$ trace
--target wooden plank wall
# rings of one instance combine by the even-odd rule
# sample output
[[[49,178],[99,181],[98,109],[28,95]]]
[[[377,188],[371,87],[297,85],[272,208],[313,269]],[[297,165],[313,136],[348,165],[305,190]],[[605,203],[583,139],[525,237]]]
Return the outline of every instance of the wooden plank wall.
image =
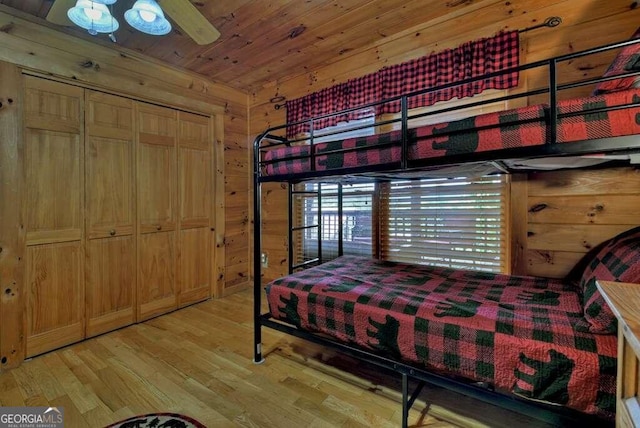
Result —
[[[524,63],[627,39],[634,33],[640,21],[638,2],[625,0],[526,0],[514,0],[508,1],[483,0],[475,2],[450,2],[451,13],[445,17],[419,25],[406,32],[390,35],[379,42],[360,50],[351,50],[347,39],[342,46],[336,47],[336,58],[318,70],[293,70],[289,78],[274,82],[250,95],[250,134],[255,135],[270,126],[282,124],[285,119],[284,109],[276,110],[270,100],[274,97],[293,99],[321,89],[377,70],[387,65],[395,64],[445,49],[455,47],[464,42],[492,35],[501,30],[520,29],[542,22],[549,16],[559,16],[564,20],[561,25],[552,29],[546,28],[520,34]],[[286,237],[286,224],[280,220],[280,211],[286,208],[286,197],[273,185],[265,193],[265,237]],[[570,62],[560,68],[560,72],[572,77],[580,76],[586,78],[601,75],[611,61],[612,53],[589,60],[583,59]],[[286,273],[286,249],[282,249],[282,239],[265,239],[264,251],[269,255],[269,265],[264,278],[269,279]],[[522,77],[523,86],[530,89],[542,85],[546,80],[542,74],[530,72]],[[587,95],[591,89],[585,88],[566,96]],[[513,224],[516,229],[525,231],[524,225]],[[533,269],[532,272],[541,273],[544,269]],[[539,102],[539,99],[530,99],[530,103]],[[527,200],[521,194],[520,201]],[[520,248],[521,255],[527,250]],[[280,262],[284,254],[285,262]],[[560,270],[555,266],[556,274]]]
[[[580,171],[574,170],[529,174],[527,194],[527,249],[525,253],[527,274],[563,278],[585,253],[605,240],[640,224],[640,171],[630,167]]]
[[[24,194],[23,183],[24,170],[22,166],[24,146],[21,126],[15,126],[22,121],[22,81],[19,69],[10,64],[0,62],[0,221],[0,368],[14,366],[24,359],[25,345],[25,322],[24,311],[26,291],[24,285],[25,264],[24,260],[26,236],[21,209]]]
[[[13,163],[20,148],[5,145],[5,138],[15,138],[13,129],[21,129],[21,122],[7,102],[7,98],[20,99],[15,94],[19,87],[10,71],[20,70],[125,96],[212,115],[215,119],[216,171],[216,246],[212,268],[216,275],[213,295],[219,297],[249,286],[249,192],[248,97],[246,93],[208,80],[200,76],[170,67],[131,51],[123,50],[112,44],[91,43],[65,34],[25,14],[17,14],[0,4],[0,61],[16,65],[2,68],[2,82],[0,98],[7,107],[1,110],[2,155]],[[10,202],[18,188],[13,181],[20,170],[4,171],[4,160],[0,193],[2,197],[2,231],[0,256],[2,279],[2,306],[0,310],[0,354],[8,359],[0,364],[1,368],[17,365],[24,357],[24,340],[19,328],[23,321],[23,310],[15,310],[23,302],[24,286],[21,275],[14,275],[15,281],[10,280],[20,253],[14,246],[24,241],[21,228],[15,227],[19,222]]]

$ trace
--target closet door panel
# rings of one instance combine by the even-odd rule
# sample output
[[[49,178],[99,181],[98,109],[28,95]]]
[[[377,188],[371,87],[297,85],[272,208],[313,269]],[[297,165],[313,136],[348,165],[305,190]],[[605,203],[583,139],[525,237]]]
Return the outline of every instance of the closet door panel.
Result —
[[[133,134],[133,105],[131,100],[91,91],[87,96],[86,178],[87,234],[89,239],[134,234],[135,199],[134,153]]]
[[[175,148],[159,145],[140,144],[138,152],[138,213],[141,233],[175,230],[175,196],[176,192],[175,161]]]
[[[212,148],[210,118],[190,113],[178,112],[178,152],[179,216],[178,288],[179,292],[179,306],[182,307],[209,298],[211,294],[211,249],[212,187]]]
[[[210,285],[209,274],[211,262],[210,237],[209,227],[180,230],[180,249],[178,259],[178,277],[179,305],[180,307],[200,301],[204,300],[210,297]]]
[[[25,128],[25,181],[26,198],[25,223],[28,245],[70,241],[82,239],[83,217],[83,136],[83,106],[84,90],[77,87],[30,76],[25,76],[24,124]]]
[[[27,308],[27,356],[32,356],[84,339],[84,295],[83,272],[83,249],[81,241],[76,241],[27,247],[26,260]]]
[[[211,163],[209,151],[205,150],[180,147],[179,165],[180,177],[179,176],[180,192],[180,226],[182,229],[209,226],[211,214]]]
[[[181,147],[190,147],[205,150],[209,150],[211,144],[210,129],[209,124],[210,118],[208,117],[185,112],[178,112],[178,139]]]
[[[84,94],[84,89],[74,86],[25,75],[25,102],[24,119],[26,128],[41,129],[76,134],[80,133],[83,126],[82,109]]]
[[[87,200],[87,234],[89,239],[132,234],[134,229],[133,147],[132,141],[110,139],[99,137],[89,136],[87,141],[86,172]]]
[[[177,194],[178,188],[176,136],[177,122],[177,112],[171,109],[142,103],[137,103],[137,182],[138,238],[138,309],[137,320],[140,321],[177,309],[176,271],[177,245],[176,238],[178,203]]]
[[[27,356],[32,356],[84,339],[84,127],[84,89],[69,85],[25,75],[24,118],[24,133],[25,191],[26,195],[24,215],[27,241],[26,258],[26,340]]]
[[[82,148],[80,135],[63,132],[27,128],[25,134],[26,206],[27,245],[76,240],[82,239],[82,208],[83,204],[82,156]]]
[[[139,235],[138,282],[138,322],[170,311],[177,308],[177,294],[175,288],[175,232],[158,232]]]
[[[88,91],[87,96],[87,115],[86,119],[87,127],[87,131],[90,135],[119,140],[131,140],[133,136],[134,128],[133,100],[108,94],[92,91]]]
[[[176,111],[161,107],[138,103],[137,125],[138,129],[138,213],[140,233],[148,233],[162,231],[175,230],[176,226],[177,183],[176,158]]]
[[[150,144],[171,146],[175,146],[177,123],[176,124],[177,115],[176,110],[158,106],[142,103],[137,103],[138,107],[137,124],[139,142],[143,144]]]
[[[90,337],[128,325],[135,322],[136,259],[135,244],[135,235],[89,240],[87,246],[86,269],[86,317],[87,321],[86,336]]]

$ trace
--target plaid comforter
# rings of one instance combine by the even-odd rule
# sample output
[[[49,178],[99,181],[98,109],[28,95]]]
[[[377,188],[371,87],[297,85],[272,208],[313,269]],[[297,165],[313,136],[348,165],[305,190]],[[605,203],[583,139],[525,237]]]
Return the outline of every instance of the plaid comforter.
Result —
[[[511,276],[386,262],[350,256],[344,256],[330,262],[273,281],[267,287],[268,303],[273,316],[303,329],[328,334],[339,340],[410,362],[423,365],[433,371],[461,376],[474,381],[490,382],[498,389],[529,398],[562,405],[610,419],[615,415],[615,398],[617,336],[587,333],[580,296],[575,286],[549,279]]]
[[[451,122],[425,126],[409,130],[409,160],[419,160],[513,148],[541,145],[548,140],[548,106],[536,105],[500,112],[490,113]],[[601,138],[640,134],[640,107],[631,107],[592,114],[587,111],[600,108],[618,106],[629,103],[640,103],[640,88],[589,97],[558,102],[559,114],[578,113],[574,116],[560,118],[558,124],[558,142],[570,142]],[[320,171],[390,164],[400,162],[401,132],[394,131],[389,133],[316,144],[315,170]],[[309,145],[291,147],[281,147],[266,151],[263,158],[266,163],[263,169],[263,174],[269,176],[311,172]]]

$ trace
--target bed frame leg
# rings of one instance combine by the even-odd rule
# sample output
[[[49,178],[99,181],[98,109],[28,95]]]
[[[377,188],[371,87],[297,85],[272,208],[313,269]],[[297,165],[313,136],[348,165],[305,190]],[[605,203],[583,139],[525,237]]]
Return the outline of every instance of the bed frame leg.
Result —
[[[408,377],[406,373],[402,373],[402,428],[407,428],[408,426],[409,403],[408,390]]]
[[[262,355],[261,348],[261,343],[256,343],[255,345],[254,354],[254,358],[253,363],[257,365],[261,364],[265,362],[265,360]]]
[[[408,404],[408,408],[411,409],[416,400],[426,384],[426,382],[421,380],[414,391],[409,399]]]

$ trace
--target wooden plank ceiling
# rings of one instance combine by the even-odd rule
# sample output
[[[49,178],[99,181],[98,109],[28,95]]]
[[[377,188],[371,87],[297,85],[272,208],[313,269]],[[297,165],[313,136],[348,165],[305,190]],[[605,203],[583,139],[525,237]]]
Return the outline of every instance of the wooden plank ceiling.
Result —
[[[123,12],[133,4],[134,0],[119,0],[114,7],[114,15],[120,22],[120,29],[116,34],[117,44],[153,57],[165,62],[203,75],[212,80],[249,92],[259,90],[269,83],[296,76],[330,64],[367,47],[387,36],[408,31],[413,27],[449,14],[455,14],[472,4],[473,0],[235,0],[191,0],[201,13],[220,31],[221,37],[209,46],[198,46],[174,24],[174,29],[168,36],[156,37],[137,32],[124,21]],[[0,0],[3,4],[17,11],[35,16],[43,23],[54,0]],[[90,40],[108,41],[106,34],[93,38],[80,29],[60,27],[62,30]]]

